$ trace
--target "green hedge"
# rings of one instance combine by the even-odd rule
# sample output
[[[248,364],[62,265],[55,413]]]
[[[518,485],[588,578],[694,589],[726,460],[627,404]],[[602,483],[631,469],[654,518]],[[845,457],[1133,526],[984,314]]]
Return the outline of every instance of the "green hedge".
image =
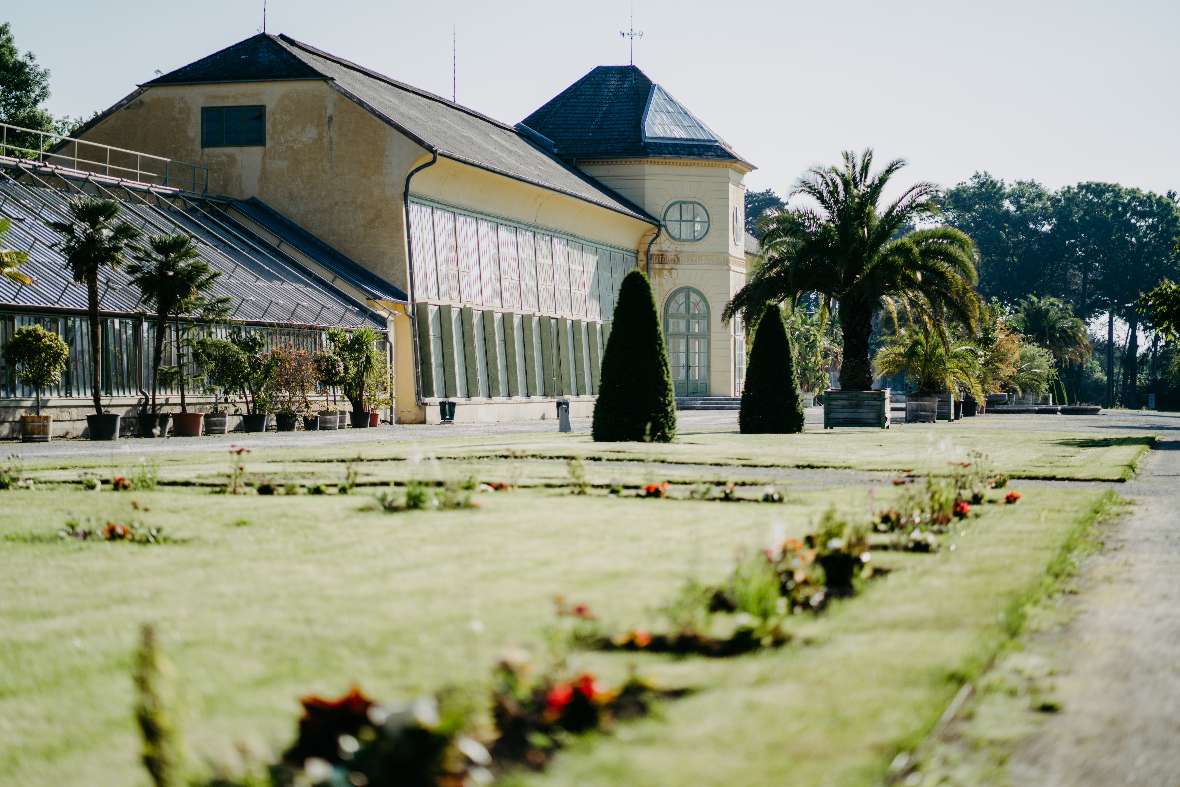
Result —
[[[739,425],[741,433],[797,433],[803,430],[804,414],[790,345],[778,304],[769,304],[765,309],[758,323],[749,357],[739,416]]]
[[[594,410],[592,434],[595,441],[631,441],[670,442],[675,438],[676,426],[675,400],[664,339],[649,281],[641,271],[635,269],[623,280],[602,364],[600,390]]]

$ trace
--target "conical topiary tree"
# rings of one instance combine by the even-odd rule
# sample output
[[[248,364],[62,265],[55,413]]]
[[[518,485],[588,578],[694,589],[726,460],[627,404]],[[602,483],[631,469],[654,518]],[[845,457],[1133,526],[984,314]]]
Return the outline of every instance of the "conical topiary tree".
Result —
[[[625,277],[621,287],[602,363],[600,389],[594,410],[592,432],[594,441],[629,441],[670,442],[675,438],[676,426],[675,400],[664,339],[649,281],[641,271],[634,270]]]
[[[759,320],[749,357],[739,416],[739,425],[741,433],[798,433],[804,429],[804,413],[790,345],[778,304],[768,304]]]

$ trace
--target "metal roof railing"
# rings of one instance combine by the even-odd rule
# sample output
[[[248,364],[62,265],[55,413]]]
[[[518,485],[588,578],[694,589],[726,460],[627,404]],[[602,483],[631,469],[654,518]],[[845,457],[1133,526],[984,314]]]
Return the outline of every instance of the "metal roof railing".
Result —
[[[39,130],[22,127],[0,122],[0,157],[34,161],[80,172],[98,174],[117,179],[184,190],[203,195],[208,192],[209,170],[206,166]]]

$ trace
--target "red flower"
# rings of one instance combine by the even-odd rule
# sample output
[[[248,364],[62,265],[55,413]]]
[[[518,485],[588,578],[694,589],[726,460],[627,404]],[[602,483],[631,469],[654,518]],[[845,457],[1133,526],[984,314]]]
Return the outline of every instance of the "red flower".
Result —
[[[589,673],[584,673],[577,678],[575,686],[578,693],[580,693],[586,700],[593,701],[600,691],[593,674]]]
[[[647,497],[661,498],[665,497],[670,484],[666,481],[659,484],[648,484],[643,487],[644,496]]]
[[[112,488],[116,491],[125,491],[131,488],[130,482],[123,476],[119,475],[114,477],[112,481]]]
[[[572,616],[587,620],[592,620],[597,618],[587,605],[583,603],[578,603],[572,609]]]
[[[632,634],[631,640],[639,650],[647,647],[652,643],[652,636],[646,629],[637,629]]]
[[[371,723],[369,719],[369,712],[374,703],[354,686],[349,692],[338,699],[333,700],[315,696],[301,698],[304,712],[299,722],[299,729],[297,741],[283,756],[289,762],[301,764],[308,758],[316,757],[333,762],[339,759],[338,742],[341,735],[356,735],[361,728]]]
[[[960,499],[955,502],[953,511],[956,517],[961,518],[959,519],[966,518],[970,513],[970,505],[964,500]]]
[[[565,709],[574,698],[574,691],[573,687],[566,683],[559,683],[552,687],[546,694],[546,713],[554,718],[559,717]]]
[[[231,445],[229,449],[230,453],[237,456],[242,456],[240,455],[248,453],[251,451],[247,447],[241,446]]]
[[[1019,492],[1014,490],[1007,493],[1004,499],[1006,504],[1014,504],[1022,498],[1022,494]]]

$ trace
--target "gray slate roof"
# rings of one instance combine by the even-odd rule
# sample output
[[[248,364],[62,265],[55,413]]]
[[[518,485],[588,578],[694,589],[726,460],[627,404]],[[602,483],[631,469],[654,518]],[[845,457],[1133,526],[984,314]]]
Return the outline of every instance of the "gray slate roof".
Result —
[[[150,191],[110,187],[98,196],[115,196],[120,203],[122,218],[147,234],[184,233],[195,239],[200,257],[222,274],[215,286],[215,294],[230,297],[231,318],[239,321],[274,324],[357,327],[365,324],[384,329],[384,323],[367,305],[354,300],[230,218],[225,211],[226,201],[186,196],[184,202],[152,199]],[[81,312],[86,309],[86,289],[71,279],[62,252],[54,246],[62,237],[46,224],[52,220],[68,220],[67,204],[78,191],[33,184],[26,173],[35,170],[31,164],[0,163],[0,215],[13,220],[4,247],[28,252],[29,260],[22,269],[35,280],[28,287],[0,278],[0,305]],[[131,314],[141,310],[138,294],[124,271],[104,271],[100,284],[100,308],[111,313]],[[338,252],[330,256],[294,237],[290,242],[328,269],[341,265]],[[84,181],[70,181],[81,187]]]
[[[556,154],[569,161],[617,158],[700,158],[745,162],[729,145],[635,65],[622,66],[598,66],[527,117],[521,124],[553,142]]]
[[[651,223],[658,223],[640,207],[548,153],[541,140],[473,110],[365,68],[284,35],[259,34],[147,83],[145,88],[155,85],[321,78],[382,121],[401,131],[420,145],[438,155],[563,193]]]

